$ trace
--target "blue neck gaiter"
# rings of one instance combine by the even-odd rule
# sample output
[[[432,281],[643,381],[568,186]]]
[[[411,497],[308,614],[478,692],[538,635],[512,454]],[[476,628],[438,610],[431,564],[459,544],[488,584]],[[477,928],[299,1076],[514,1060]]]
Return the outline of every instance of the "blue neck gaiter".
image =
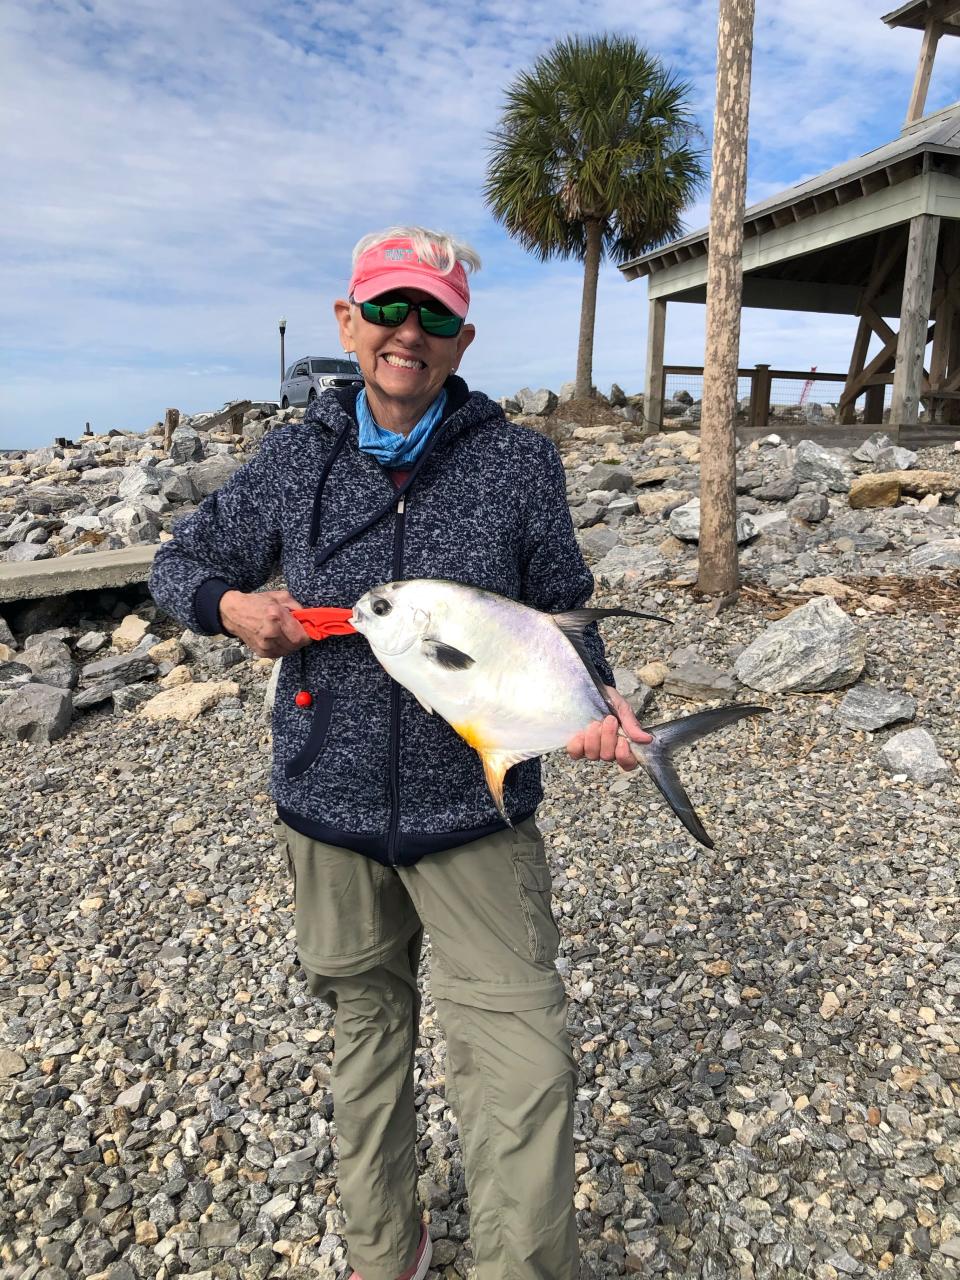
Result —
[[[442,389],[425,414],[406,436],[380,427],[374,419],[367,402],[365,389],[361,389],[356,400],[356,412],[359,430],[359,449],[374,457],[387,468],[406,469],[411,467],[423,451],[432,432],[442,418],[447,402],[446,390]]]

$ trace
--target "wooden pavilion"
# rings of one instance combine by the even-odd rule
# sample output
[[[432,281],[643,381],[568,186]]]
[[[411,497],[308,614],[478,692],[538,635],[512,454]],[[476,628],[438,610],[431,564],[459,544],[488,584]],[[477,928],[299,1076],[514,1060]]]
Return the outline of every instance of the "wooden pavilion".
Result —
[[[863,422],[869,426],[882,424],[886,387],[893,384],[888,429],[916,428],[922,403],[928,422],[945,424],[929,434],[960,434],[946,428],[960,424],[960,102],[928,116],[923,113],[938,41],[946,35],[960,36],[959,0],[912,0],[882,18],[889,26],[923,30],[923,40],[905,125],[898,139],[749,208],[745,215],[743,257],[743,306],[855,315],[860,319],[837,415],[840,423],[853,423],[858,398],[864,397]],[[648,278],[649,305],[645,415],[649,422],[662,423],[664,334],[668,301],[706,302],[708,234],[705,229],[620,265],[627,279]],[[867,359],[874,334],[880,339],[880,351]]]

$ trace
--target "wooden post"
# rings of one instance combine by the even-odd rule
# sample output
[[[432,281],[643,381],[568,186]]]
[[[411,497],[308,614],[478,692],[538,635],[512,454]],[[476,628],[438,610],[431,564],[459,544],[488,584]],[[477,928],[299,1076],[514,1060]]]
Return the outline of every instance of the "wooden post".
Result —
[[[163,441],[165,450],[169,451],[171,447],[173,433],[177,428],[179,424],[180,413],[177,408],[167,408],[165,412],[164,425],[164,434]]]
[[[717,62],[706,315],[706,343],[701,429],[701,510],[698,585],[702,593],[729,598],[736,595],[739,583],[738,553],[736,535],[735,421],[742,301],[742,252],[747,163],[749,104],[755,0],[719,0]]]
[[[882,425],[886,385],[882,383],[870,385],[866,390],[863,423],[871,425]]]
[[[930,388],[933,393],[944,390],[948,375],[954,328],[957,320],[957,299],[960,295],[960,229],[956,223],[948,221],[942,227],[938,255],[938,264],[942,277],[942,287],[938,287],[934,315],[935,325],[930,367]],[[947,411],[950,400],[937,400],[935,393],[932,402],[934,407],[933,420],[942,422],[950,420]]]
[[[241,436],[243,427],[244,409],[235,409],[230,416],[230,421],[231,431],[234,436]]]
[[[901,309],[901,320],[898,338],[890,419],[891,424],[912,426],[918,423],[920,394],[922,386],[923,365],[932,297],[940,219],[936,215],[922,214],[911,219]]]
[[[664,365],[665,324],[667,303],[665,299],[650,299],[648,313],[647,352],[645,382],[643,434],[655,434],[663,428]]]
[[[939,22],[932,20],[926,24],[912,92],[905,122],[906,127],[923,116],[938,43],[943,30]]]
[[[771,390],[770,364],[758,363],[755,368],[755,373],[752,380],[751,399],[751,426],[762,427],[769,425]]]

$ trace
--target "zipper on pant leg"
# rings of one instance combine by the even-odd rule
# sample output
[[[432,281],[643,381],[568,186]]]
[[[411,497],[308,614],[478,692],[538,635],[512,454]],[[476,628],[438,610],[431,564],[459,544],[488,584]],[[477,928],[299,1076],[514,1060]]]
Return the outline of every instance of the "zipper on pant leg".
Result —
[[[391,678],[390,728],[390,768],[391,814],[387,844],[388,861],[392,866],[397,864],[398,831],[400,812],[400,685]],[[396,507],[392,571],[395,582],[403,577],[405,495],[400,497]]]

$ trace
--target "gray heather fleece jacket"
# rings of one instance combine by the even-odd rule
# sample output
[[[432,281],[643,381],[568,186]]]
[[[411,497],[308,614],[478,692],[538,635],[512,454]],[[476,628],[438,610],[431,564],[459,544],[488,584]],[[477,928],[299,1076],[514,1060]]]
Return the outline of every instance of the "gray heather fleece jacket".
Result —
[[[150,586],[157,603],[191,629],[211,635],[222,630],[218,607],[225,590],[255,591],[281,566],[287,587],[302,606],[350,606],[372,586],[403,578],[442,578],[475,585],[553,613],[583,606],[594,584],[578,548],[566,502],[564,469],[553,443],[533,430],[509,423],[495,403],[454,376],[447,381],[448,413],[403,485],[396,488],[388,470],[358,448],[354,390],[326,391],[309,407],[302,424],[291,424],[267,434],[256,456],[178,525],[155,559]],[[283,659],[273,717],[273,789],[279,815],[288,825],[307,835],[392,864],[410,864],[430,852],[459,845],[504,827],[486,788],[480,758],[439,716],[427,714],[413,696],[386,675],[361,635],[327,638]],[[514,822],[531,815],[542,797],[539,759],[516,765],[507,775],[504,800]],[[586,644],[604,681],[614,682],[595,626],[587,629]],[[313,694],[312,707],[298,709],[293,698],[302,687]]]

